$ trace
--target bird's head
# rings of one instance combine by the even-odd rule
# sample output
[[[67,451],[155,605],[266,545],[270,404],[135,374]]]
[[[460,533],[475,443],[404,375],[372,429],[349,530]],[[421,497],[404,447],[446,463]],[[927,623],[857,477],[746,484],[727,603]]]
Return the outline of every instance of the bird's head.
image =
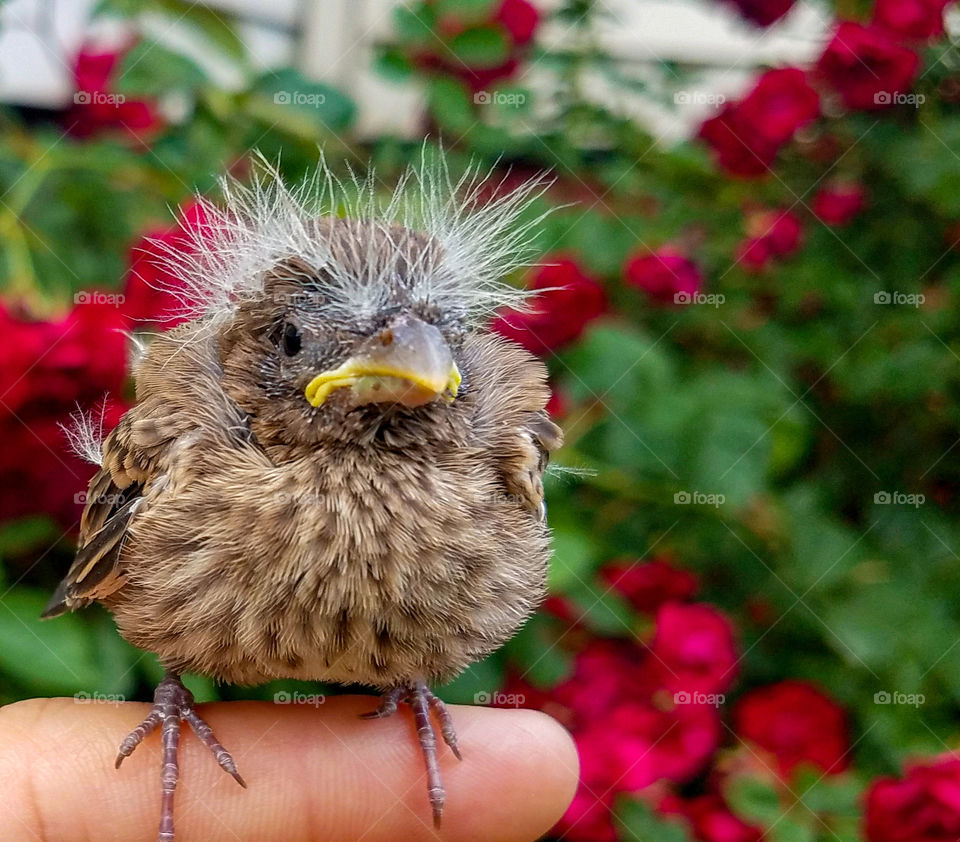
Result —
[[[438,244],[423,235],[401,227],[327,217],[316,221],[315,235],[323,240],[330,260],[320,267],[297,255],[282,259],[264,275],[261,294],[239,303],[233,318],[221,328],[219,340],[225,390],[254,419],[259,435],[284,443],[342,440],[375,433],[374,422],[387,425],[434,419],[459,397],[462,380],[460,353],[468,329],[467,314],[450,301],[433,301],[419,288],[421,272],[441,257]],[[364,277],[369,301],[344,300],[343,279]],[[331,266],[340,278],[331,277]]]
[[[197,319],[217,332],[225,392],[246,412],[259,439],[287,445],[366,440],[378,435],[393,444],[451,433],[451,426],[483,372],[469,372],[463,345],[497,308],[521,304],[525,293],[502,280],[531,253],[529,234],[543,218],[528,210],[546,186],[541,178],[507,190],[470,168],[460,180],[452,181],[442,158],[407,172],[391,195],[383,200],[375,175],[341,184],[322,162],[314,177],[292,190],[265,164],[248,185],[224,181],[225,206],[202,202],[201,220],[186,230],[192,247],[169,255],[168,268],[184,288]]]

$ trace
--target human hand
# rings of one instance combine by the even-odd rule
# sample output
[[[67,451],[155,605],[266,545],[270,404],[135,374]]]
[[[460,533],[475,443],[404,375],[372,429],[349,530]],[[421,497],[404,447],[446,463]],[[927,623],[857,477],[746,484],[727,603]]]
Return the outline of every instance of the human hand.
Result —
[[[439,759],[448,796],[441,829],[434,830],[423,788],[423,764],[410,715],[366,722],[358,716],[377,705],[371,697],[331,696],[319,707],[251,702],[202,704],[202,714],[234,757],[249,789],[243,790],[219,768],[207,749],[184,727],[181,740],[181,775],[176,794],[177,842],[264,842],[389,841],[530,842],[546,832],[564,811],[575,790],[579,764],[571,738],[553,719],[534,711],[451,706],[464,759],[461,763],[443,746]],[[119,742],[144,715],[149,706],[135,703],[77,705],[73,699],[34,699],[0,708],[0,815],[4,816],[4,839],[14,842],[143,842],[155,836],[159,807],[160,738],[154,734],[116,771],[113,764]]]

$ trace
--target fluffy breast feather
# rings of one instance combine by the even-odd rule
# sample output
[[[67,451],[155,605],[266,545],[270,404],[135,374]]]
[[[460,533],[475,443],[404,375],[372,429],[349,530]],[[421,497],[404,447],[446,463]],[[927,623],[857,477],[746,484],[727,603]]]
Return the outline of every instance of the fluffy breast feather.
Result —
[[[547,531],[538,513],[543,486],[530,487],[530,475],[538,482],[543,465],[536,434],[548,395],[542,364],[522,350],[496,337],[475,335],[464,349],[464,369],[484,372],[458,410],[470,413],[469,443],[443,448],[340,447],[272,458],[239,429],[231,412],[208,410],[191,433],[177,438],[167,454],[164,483],[146,492],[149,504],[131,523],[122,558],[123,586],[105,599],[126,639],[157,654],[171,668],[197,671],[236,683],[254,683],[280,676],[364,683],[383,687],[419,676],[433,680],[451,677],[510,637],[543,597],[549,548]],[[178,395],[178,365],[153,354],[138,383],[145,404],[161,395]],[[216,389],[208,397],[213,406],[223,399]]]

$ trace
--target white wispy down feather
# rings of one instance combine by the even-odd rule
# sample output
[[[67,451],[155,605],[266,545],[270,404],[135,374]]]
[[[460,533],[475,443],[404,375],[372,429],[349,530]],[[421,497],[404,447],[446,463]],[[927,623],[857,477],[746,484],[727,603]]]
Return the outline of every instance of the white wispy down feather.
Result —
[[[413,263],[399,242],[392,259],[395,266],[403,266],[415,299],[463,314],[475,324],[501,306],[521,306],[525,292],[503,282],[504,275],[530,263],[532,234],[545,215],[525,213],[549,185],[550,178],[539,177],[508,190],[502,179],[473,165],[457,180],[452,180],[442,154],[431,160],[424,148],[419,167],[411,166],[385,198],[374,172],[342,181],[333,174],[322,156],[313,175],[294,187],[285,185],[275,167],[259,156],[253,178],[247,185],[229,177],[222,180],[223,207],[200,197],[201,221],[183,225],[190,247],[182,250],[157,241],[166,269],[183,289],[171,289],[189,317],[228,318],[239,302],[262,295],[264,275],[286,257],[297,256],[317,271],[330,314],[344,317],[373,315],[386,301],[392,271],[381,252],[376,259],[354,261],[364,267],[359,271],[337,264],[325,239],[317,218],[338,215],[375,225],[390,238],[391,225],[425,233],[440,248],[420,250]]]
[[[78,407],[76,411],[71,413],[69,423],[58,425],[66,437],[69,449],[79,458],[98,466],[102,465],[102,446],[106,434],[104,428],[107,402],[105,397],[97,408],[86,411]]]

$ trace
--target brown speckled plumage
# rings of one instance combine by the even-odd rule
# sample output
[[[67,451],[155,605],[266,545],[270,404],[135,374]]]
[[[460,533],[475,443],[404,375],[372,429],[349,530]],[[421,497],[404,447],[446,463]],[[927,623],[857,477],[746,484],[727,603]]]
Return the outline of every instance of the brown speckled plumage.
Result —
[[[50,615],[99,600],[111,609],[124,638],[156,654],[173,677],[189,670],[241,685],[290,678],[365,684],[403,696],[409,688],[418,717],[428,708],[426,684],[448,680],[507,640],[543,599],[549,551],[542,483],[547,454],[560,443],[560,431],[545,414],[548,392],[544,366],[526,351],[469,323],[464,311],[430,302],[409,275],[438,244],[429,237],[392,225],[326,219],[315,226],[341,271],[370,272],[389,288],[377,311],[353,318],[328,309],[322,268],[285,254],[263,273],[259,294],[238,302],[229,319],[196,319],[154,339],[135,369],[137,402],[103,444],[102,467],[91,482],[77,559],[51,603]],[[342,388],[314,408],[303,397],[311,377],[363,352],[376,337],[389,344],[400,319],[442,338],[463,378],[456,398],[411,405],[378,402],[357,405]],[[283,335],[292,325],[297,351],[291,355]],[[443,799],[431,792],[436,818]]]

